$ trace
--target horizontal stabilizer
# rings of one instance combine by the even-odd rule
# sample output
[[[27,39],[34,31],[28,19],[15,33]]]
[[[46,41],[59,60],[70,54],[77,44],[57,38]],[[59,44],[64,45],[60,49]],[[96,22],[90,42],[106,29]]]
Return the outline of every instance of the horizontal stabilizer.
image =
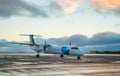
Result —
[[[20,36],[31,36],[42,37],[41,35],[37,35],[29,34],[20,34]]]

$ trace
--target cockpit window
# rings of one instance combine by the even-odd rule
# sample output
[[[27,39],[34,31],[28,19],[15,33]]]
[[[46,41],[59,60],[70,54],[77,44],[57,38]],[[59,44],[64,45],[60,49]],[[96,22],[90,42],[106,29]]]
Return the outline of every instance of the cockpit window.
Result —
[[[71,47],[71,49],[80,49],[77,47]]]

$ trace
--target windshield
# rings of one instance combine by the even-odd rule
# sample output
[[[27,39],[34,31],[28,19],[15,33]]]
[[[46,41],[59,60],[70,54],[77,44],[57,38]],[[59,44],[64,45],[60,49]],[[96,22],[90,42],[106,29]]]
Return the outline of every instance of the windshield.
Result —
[[[80,49],[77,47],[71,47],[71,49]]]

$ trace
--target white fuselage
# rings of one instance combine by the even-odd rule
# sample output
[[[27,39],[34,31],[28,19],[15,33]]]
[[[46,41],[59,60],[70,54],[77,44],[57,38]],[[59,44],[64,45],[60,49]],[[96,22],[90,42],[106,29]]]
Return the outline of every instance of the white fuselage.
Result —
[[[80,49],[76,46],[70,45],[72,46],[65,45],[61,46],[55,45],[51,45],[47,46],[46,50],[44,50],[42,45],[40,46],[31,46],[31,49],[39,53],[39,52],[43,52],[49,54],[55,54],[68,55],[73,55],[82,56],[83,54],[81,49]]]
[[[70,46],[66,45],[62,46],[55,45],[51,45],[46,49],[45,53],[52,54],[56,54],[69,55],[73,55],[82,56],[83,54],[81,50],[79,48],[75,46]]]
[[[25,45],[29,45],[30,46],[32,50],[36,51],[37,53],[36,57],[39,57],[39,53],[42,52],[44,52],[50,54],[61,54],[61,57],[63,57],[63,55],[77,55],[77,59],[80,59],[80,56],[84,55],[83,54],[81,50],[76,46],[70,45],[64,45],[60,46],[56,45],[46,45],[46,41],[45,40],[45,45],[39,45],[35,43],[33,36],[39,36],[37,35],[29,34],[31,35],[22,34],[20,35],[25,36],[29,36],[30,39],[30,43],[25,43],[11,42],[9,43],[16,44]]]

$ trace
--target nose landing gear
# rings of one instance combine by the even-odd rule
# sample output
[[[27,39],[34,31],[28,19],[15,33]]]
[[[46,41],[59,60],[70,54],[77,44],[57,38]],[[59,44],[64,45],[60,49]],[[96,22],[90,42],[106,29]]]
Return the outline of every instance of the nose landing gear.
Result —
[[[81,57],[79,56],[76,57],[78,58],[76,59],[81,60]]]
[[[36,53],[36,57],[39,58],[40,57],[39,52],[37,55]]]

